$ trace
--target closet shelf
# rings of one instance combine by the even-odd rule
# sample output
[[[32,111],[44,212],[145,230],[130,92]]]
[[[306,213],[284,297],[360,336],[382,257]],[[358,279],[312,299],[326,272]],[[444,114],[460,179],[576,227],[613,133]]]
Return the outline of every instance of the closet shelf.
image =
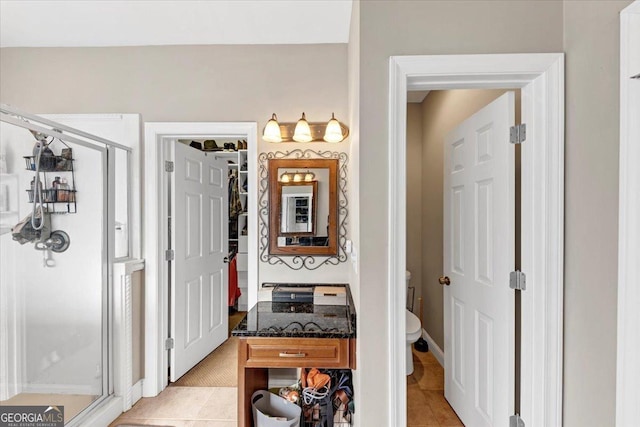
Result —
[[[237,151],[217,151],[213,153],[215,153],[215,156],[223,158],[229,158],[233,159],[237,157]]]

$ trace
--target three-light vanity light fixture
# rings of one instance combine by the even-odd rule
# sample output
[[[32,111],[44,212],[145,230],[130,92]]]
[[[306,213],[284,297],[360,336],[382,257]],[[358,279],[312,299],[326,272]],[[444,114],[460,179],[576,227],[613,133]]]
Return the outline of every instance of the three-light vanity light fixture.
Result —
[[[343,141],[349,135],[349,129],[343,124],[338,121],[333,113],[331,119],[326,123],[308,123],[304,111],[301,118],[295,123],[278,123],[275,112],[267,123],[263,131],[263,140],[276,143],[285,142],[311,142],[322,141],[335,143]]]
[[[315,177],[315,173],[308,171],[304,172],[300,172],[296,171],[297,172],[285,172],[279,177],[279,181],[284,183],[291,182],[310,182],[314,181]]]

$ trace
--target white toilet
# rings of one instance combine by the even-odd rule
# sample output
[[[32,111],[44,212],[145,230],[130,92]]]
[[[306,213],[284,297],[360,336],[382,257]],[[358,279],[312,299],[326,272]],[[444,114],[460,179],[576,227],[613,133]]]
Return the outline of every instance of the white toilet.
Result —
[[[414,369],[413,362],[411,345],[421,337],[422,329],[419,318],[407,309],[406,314],[406,375],[412,374]],[[411,273],[406,270],[406,290],[408,291],[409,284],[411,277]]]

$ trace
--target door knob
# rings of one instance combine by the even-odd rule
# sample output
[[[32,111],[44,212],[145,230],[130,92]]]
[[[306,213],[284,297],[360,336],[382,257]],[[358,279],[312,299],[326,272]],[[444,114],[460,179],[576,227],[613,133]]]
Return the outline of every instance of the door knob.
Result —
[[[450,280],[448,276],[440,276],[438,280],[441,285],[444,285],[449,286],[450,284]]]
[[[229,257],[224,257],[223,261],[224,263],[228,263],[230,262]]]

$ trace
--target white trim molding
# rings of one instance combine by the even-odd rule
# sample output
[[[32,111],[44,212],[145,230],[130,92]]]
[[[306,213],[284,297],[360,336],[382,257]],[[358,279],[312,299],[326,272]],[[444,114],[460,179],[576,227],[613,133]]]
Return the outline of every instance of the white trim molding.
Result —
[[[133,345],[132,338],[133,332],[132,283],[132,273],[144,270],[144,260],[131,260],[123,262],[116,262],[113,266],[114,272],[113,302],[114,306],[113,312],[114,350],[114,391],[115,395],[123,398],[123,412],[129,410],[137,400],[134,400],[133,367]]]
[[[629,78],[640,73],[640,1],[635,1],[621,12],[620,21],[620,149],[618,270],[617,373],[616,402],[616,426],[623,427],[637,424],[640,417],[640,394],[637,389],[640,382],[640,316],[640,289],[639,285],[640,269],[640,182],[640,144],[640,121],[640,80]]]
[[[429,352],[431,352],[440,365],[444,368],[444,351],[440,348],[432,337],[427,333],[425,329],[422,329],[422,336],[426,341],[429,347]]]
[[[563,297],[564,173],[564,56],[560,53],[546,54],[435,55],[431,56],[394,56],[390,58],[389,81],[389,210],[388,225],[389,247],[388,257],[389,363],[389,388],[392,397],[389,401],[389,425],[406,425],[405,332],[404,288],[393,284],[404,283],[406,256],[405,250],[406,178],[406,114],[407,90],[419,90],[520,88],[522,92],[522,120],[527,123],[527,140],[522,149],[522,267],[527,275],[527,290],[522,295],[522,322],[521,397],[520,414],[527,425],[562,426]]]
[[[164,341],[168,336],[168,275],[166,264],[163,260],[164,250],[168,247],[165,218],[167,210],[166,194],[163,190],[168,183],[164,169],[165,149],[169,141],[177,139],[206,139],[224,137],[246,139],[248,146],[248,164],[257,166],[257,122],[150,122],[145,124],[144,167],[145,186],[144,197],[144,241],[143,252],[146,265],[145,272],[145,379],[143,383],[143,397],[154,397],[168,385],[168,352],[164,350]],[[249,188],[248,201],[248,211],[256,214],[249,215],[248,234],[250,238],[248,248],[248,307],[252,307],[257,301],[258,265],[257,190],[258,183],[256,166],[248,169]]]

